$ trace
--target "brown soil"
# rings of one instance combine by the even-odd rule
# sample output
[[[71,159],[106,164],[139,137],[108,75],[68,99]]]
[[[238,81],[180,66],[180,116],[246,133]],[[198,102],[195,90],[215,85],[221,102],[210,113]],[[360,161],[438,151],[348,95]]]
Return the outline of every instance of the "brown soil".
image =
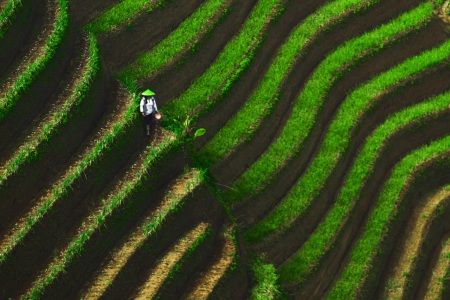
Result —
[[[70,0],[69,3],[69,12],[74,24],[78,27],[84,26],[85,25],[99,16],[113,6],[122,0],[104,0],[100,1],[84,0]]]

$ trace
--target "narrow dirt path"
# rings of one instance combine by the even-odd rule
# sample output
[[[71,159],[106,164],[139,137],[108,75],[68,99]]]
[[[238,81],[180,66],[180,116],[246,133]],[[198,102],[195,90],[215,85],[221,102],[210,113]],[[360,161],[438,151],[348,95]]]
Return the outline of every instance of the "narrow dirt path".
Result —
[[[183,201],[183,197],[195,187],[198,182],[193,183],[192,178],[198,175],[198,171],[192,169],[190,172],[181,176],[167,188],[167,192],[164,198],[156,208],[150,212],[139,221],[136,229],[128,235],[124,237],[105,259],[100,270],[98,270],[94,280],[92,280],[81,294],[84,299],[96,299],[100,298],[108,287],[114,280],[120,271],[136,251],[144,242],[147,238],[149,234],[155,234],[154,231],[147,233],[145,229],[149,224],[153,223],[157,219],[163,222],[167,215],[181,201]]]
[[[190,231],[182,238],[168,251],[164,257],[162,257],[157,265],[150,273],[146,281],[137,291],[133,298],[136,299],[150,299],[156,295],[161,287],[167,279],[169,274],[173,268],[180,260],[187,251],[189,247],[193,245],[199,236],[206,232],[209,224],[205,223],[200,223],[195,228]]]
[[[443,299],[442,295],[444,288],[444,284],[448,279],[448,275],[450,271],[450,238],[448,234],[443,240],[437,264],[433,270],[431,278],[428,287],[427,291],[424,297],[425,300],[430,300]]]
[[[413,271],[417,258],[420,254],[420,250],[426,237],[429,233],[429,229],[431,221],[430,217],[434,215],[436,210],[441,203],[450,200],[450,189],[446,187],[435,194],[428,198],[423,200],[419,205],[414,208],[405,227],[404,231],[406,234],[400,243],[400,247],[397,248],[396,252],[401,252],[399,259],[395,262],[395,266],[389,280],[389,285],[383,297],[390,299],[403,299],[407,286],[407,278]]]
[[[45,46],[48,38],[54,31],[59,12],[59,7],[55,0],[46,0],[45,3],[46,8],[45,11],[43,27],[38,30],[39,34],[37,37],[33,37],[33,42],[27,50],[25,51],[23,56],[17,58],[14,64],[10,66],[8,71],[0,78],[0,107],[4,106],[4,99],[7,92],[13,88],[19,78],[32,63],[45,55]]]
[[[189,285],[193,287],[191,291],[186,295],[186,299],[195,300],[204,299],[208,299],[209,296],[231,265],[235,258],[236,252],[237,250],[233,241],[230,236],[233,230],[233,227],[228,227],[222,237],[222,245],[220,249],[216,249],[215,259],[209,264],[207,269],[199,274],[199,278],[195,279],[194,282],[190,282]]]

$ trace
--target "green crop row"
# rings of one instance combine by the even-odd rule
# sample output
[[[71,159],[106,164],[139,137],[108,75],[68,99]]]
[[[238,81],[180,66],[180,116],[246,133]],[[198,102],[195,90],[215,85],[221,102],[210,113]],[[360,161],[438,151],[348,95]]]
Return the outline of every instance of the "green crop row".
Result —
[[[23,0],[8,0],[5,7],[4,8],[1,12],[0,15],[0,41],[1,41],[6,32],[10,27],[13,21],[17,15],[23,7],[23,3],[22,5]]]
[[[414,151],[401,160],[395,167],[388,181],[384,184],[382,192],[364,228],[363,234],[354,247],[349,261],[343,272],[333,288],[327,296],[328,299],[349,299],[353,298],[357,291],[360,284],[364,281],[374,256],[376,255],[378,247],[388,231],[387,225],[395,216],[398,203],[401,199],[402,191],[410,185],[413,178],[420,170],[422,165],[432,162],[436,163],[436,159],[443,157],[448,158],[450,154],[450,135],[431,143],[419,149]]]
[[[47,270],[46,276],[39,278],[34,282],[33,287],[26,295],[24,299],[38,299],[42,294],[47,286],[53,283],[59,275],[63,273],[69,264],[79,255],[83,252],[84,246],[94,234],[97,231],[104,225],[108,217],[112,215],[136,190],[140,188],[140,182],[148,176],[148,170],[155,166],[162,157],[180,145],[180,140],[173,139],[173,136],[168,136],[164,142],[150,150],[141,167],[133,176],[133,178],[122,185],[120,189],[116,194],[111,196],[111,199],[100,200],[99,203],[106,203],[96,215],[88,219],[92,220],[90,224],[86,225],[87,228],[79,233],[75,239],[73,239],[63,253],[50,264]]]
[[[58,0],[59,9],[57,9],[58,15],[54,26],[54,30],[46,41],[45,46],[38,58],[26,68],[26,69],[15,81],[13,88],[7,91],[4,99],[0,99],[0,121],[4,120],[9,113],[17,103],[22,95],[26,92],[30,85],[35,81],[45,68],[60,46],[67,33],[69,23],[68,6],[67,0]]]
[[[124,0],[119,3],[111,8],[106,12],[86,26],[86,30],[93,33],[97,35],[105,34],[112,30],[129,22],[132,17],[139,12],[145,10],[149,13],[162,6],[166,2],[163,0]]]
[[[237,36],[234,37],[225,47],[216,60],[202,76],[198,77],[185,93],[176,99],[168,103],[162,110],[167,114],[182,119],[188,116],[196,117],[209,108],[225,94],[240,75],[248,66],[256,50],[262,41],[262,37],[270,22],[281,10],[284,0],[269,0],[265,1],[259,1]]]
[[[234,203],[244,197],[253,194],[256,187],[265,186],[275,176],[277,171],[299,152],[316,122],[317,115],[325,100],[328,92],[334,83],[341,77],[343,73],[348,71],[348,67],[381,50],[385,44],[392,42],[399,36],[424,25],[432,15],[432,7],[428,2],[404,14],[387,24],[353,39],[340,46],[325,58],[316,69],[300,94],[294,106],[292,113],[279,137],[259,159],[239,177],[233,185],[233,189],[228,192],[224,196],[229,203]]]
[[[257,89],[255,91],[245,103],[241,110],[230,120],[226,124],[201,151],[207,162],[213,164],[230,154],[238,145],[251,138],[258,129],[263,119],[268,116],[279,99],[279,95],[286,77],[302,54],[305,47],[309,44],[322,32],[333,23],[358,10],[362,4],[373,3],[377,1],[366,1],[361,4],[361,1],[355,0],[342,0],[328,3],[314,13],[310,15],[299,25],[294,30],[280,49]]]
[[[56,135],[63,126],[67,124],[73,115],[73,110],[80,105],[85,99],[91,88],[93,80],[99,75],[100,65],[97,41],[93,36],[90,36],[89,41],[89,53],[87,66],[82,78],[79,83],[75,88],[73,92],[66,100],[60,109],[53,114],[50,120],[43,124],[42,128],[39,134],[31,140],[22,145],[15,153],[11,159],[5,164],[4,171],[0,176],[0,187],[4,184],[5,180],[18,171],[21,165],[32,163],[31,162],[39,158],[39,150],[44,144],[48,144],[52,142],[52,138]]]
[[[340,108],[327,133],[319,153],[310,165],[304,176],[298,182],[283,201],[262,220],[250,229],[245,235],[248,240],[254,242],[260,241],[269,234],[275,231],[281,232],[287,230],[295,219],[304,213],[312,203],[313,199],[317,196],[334,167],[347,148],[350,143],[352,132],[357,125],[362,121],[365,114],[386,90],[392,89],[401,82],[447,60],[450,54],[450,40],[440,46],[409,59],[373,79],[354,90],[344,101]]]
[[[154,74],[156,70],[160,69],[171,61],[174,61],[174,57],[179,56],[181,53],[193,48],[199,41],[203,35],[212,29],[214,24],[220,19],[219,17],[224,13],[224,9],[229,1],[225,0],[208,0],[201,5],[198,9],[166,38],[155,46],[152,50],[141,55],[135,61],[119,74],[119,78],[131,78],[136,80],[144,78]]]
[[[398,132],[403,129],[430,119],[447,110],[450,103],[450,92],[428,100],[397,113],[391,116],[368,137],[362,149],[357,157],[333,207],[322,222],[315,231],[303,245],[301,249],[286,263],[279,270],[281,282],[299,281],[299,279],[307,275],[318,263],[324,256],[331,247],[350,212],[360,197],[362,188],[370,175],[373,171],[373,167],[379,155],[386,146],[388,140]]]

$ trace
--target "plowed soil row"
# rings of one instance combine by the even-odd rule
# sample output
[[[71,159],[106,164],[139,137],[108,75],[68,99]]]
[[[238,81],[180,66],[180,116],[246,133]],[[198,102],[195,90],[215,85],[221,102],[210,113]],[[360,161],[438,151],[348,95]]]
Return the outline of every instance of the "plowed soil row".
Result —
[[[428,273],[430,274],[428,282],[423,282],[422,287],[416,295],[422,299],[430,300],[441,299],[446,299],[449,293],[446,291],[448,284],[448,276],[450,269],[450,260],[449,256],[450,250],[450,245],[449,234],[447,231],[444,235],[439,246],[434,249],[436,259],[434,261],[430,259],[432,269]]]
[[[5,98],[6,92],[12,88],[19,77],[26,69],[30,64],[43,54],[43,49],[48,38],[52,33],[55,27],[55,22],[58,15],[58,5],[52,0],[47,0],[44,5],[44,14],[41,18],[41,21],[37,23],[40,25],[34,32],[36,35],[33,34],[30,38],[30,43],[22,48],[23,54],[17,57],[10,66],[4,73],[2,77],[0,77],[0,99],[2,100]]]
[[[85,25],[100,15],[111,7],[122,1],[120,0],[104,0],[100,1],[82,0],[70,0],[69,3],[69,12],[74,23],[77,27],[81,27]]]

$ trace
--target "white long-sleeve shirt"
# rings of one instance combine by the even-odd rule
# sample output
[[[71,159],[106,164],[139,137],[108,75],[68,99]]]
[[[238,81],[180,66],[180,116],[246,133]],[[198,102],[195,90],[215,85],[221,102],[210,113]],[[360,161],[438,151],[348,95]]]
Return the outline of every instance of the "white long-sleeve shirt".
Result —
[[[140,103],[140,110],[141,114],[143,111],[145,115],[148,115],[154,112],[157,112],[157,107],[155,98],[152,96],[146,99],[146,97],[142,97]]]

